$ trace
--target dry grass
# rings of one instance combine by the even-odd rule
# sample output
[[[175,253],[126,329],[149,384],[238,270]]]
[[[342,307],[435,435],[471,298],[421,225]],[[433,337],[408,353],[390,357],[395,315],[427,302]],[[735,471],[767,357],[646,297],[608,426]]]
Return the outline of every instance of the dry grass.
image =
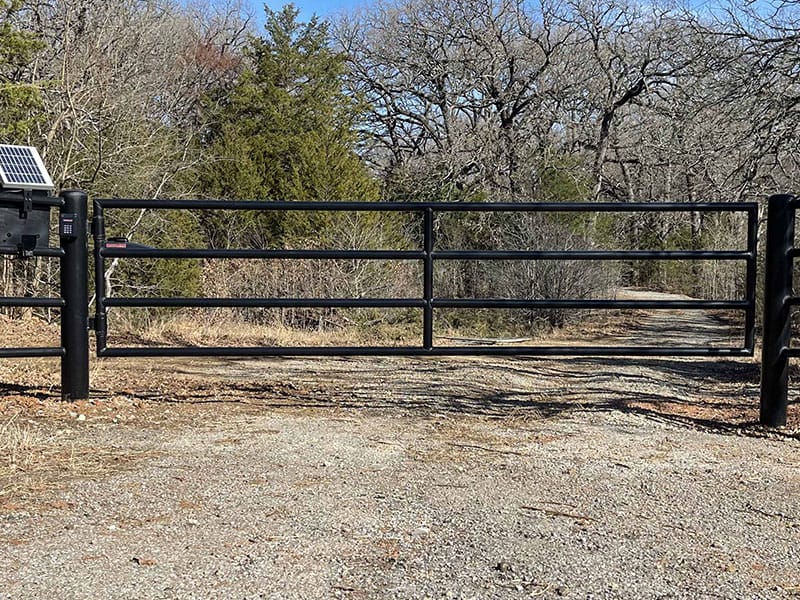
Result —
[[[41,474],[54,469],[61,469],[64,463],[73,463],[74,456],[65,461],[64,453],[55,435],[36,430],[29,424],[21,423],[18,413],[0,425],[0,508],[13,508],[23,494],[32,492],[41,488]]]
[[[236,320],[209,320],[203,321],[183,316],[153,323],[138,335],[124,334],[112,337],[111,344],[173,345],[251,346],[326,346],[364,344],[376,344],[395,345],[418,344],[419,332],[404,325],[377,323],[371,327],[354,326],[331,329],[308,330],[276,325],[256,325]]]
[[[143,458],[142,453],[87,444],[76,437],[74,431],[49,427],[39,422],[23,422],[20,411],[0,424],[0,511],[15,510],[41,504],[56,489],[65,481],[72,477],[90,478],[103,476],[130,466],[134,461]]]
[[[19,412],[0,426],[0,479],[8,478],[19,470],[24,470],[28,467],[37,447],[42,445],[42,439],[33,432],[31,426],[22,426],[16,422]]]

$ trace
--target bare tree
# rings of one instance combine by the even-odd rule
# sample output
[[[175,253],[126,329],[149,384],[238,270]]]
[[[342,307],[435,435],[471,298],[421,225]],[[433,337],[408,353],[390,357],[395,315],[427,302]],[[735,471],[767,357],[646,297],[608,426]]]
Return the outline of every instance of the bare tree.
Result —
[[[164,0],[105,2],[97,0],[56,0],[39,6],[33,17],[47,46],[38,63],[39,78],[45,83],[45,104],[50,117],[40,135],[43,153],[58,185],[76,185],[90,191],[153,197],[166,191],[180,193],[179,176],[199,158],[193,153],[198,132],[197,105],[204,93],[235,73],[237,65],[237,45],[241,42],[246,24],[232,7],[220,13],[210,13]],[[181,186],[192,179],[184,177]]]
[[[560,83],[553,68],[569,39],[563,27],[557,27],[552,7],[543,3],[533,15],[522,0],[448,0],[444,2],[413,0],[397,5],[379,4],[363,13],[343,20],[337,30],[338,41],[351,57],[351,89],[366,101],[364,131],[371,139],[367,155],[390,183],[399,182],[397,187],[433,198],[456,198],[489,193],[494,197],[519,198],[531,191],[530,159],[544,148],[554,119],[547,107]],[[431,189],[418,187],[418,173],[428,173]],[[402,182],[410,176],[416,183]]]
[[[182,196],[196,194],[196,179],[190,175],[196,164],[204,159],[197,139],[200,134],[199,104],[206,93],[236,76],[240,61],[239,48],[244,39],[248,21],[235,5],[212,9],[165,0],[127,1],[112,3],[90,0],[50,0],[33,4],[25,14],[27,28],[45,41],[35,63],[35,76],[43,97],[44,117],[32,142],[39,146],[57,187],[79,187],[96,196],[124,196],[141,197]],[[108,224],[116,233],[145,240],[174,235],[192,236],[192,223],[177,218],[164,223],[163,218],[143,211],[129,214],[118,210]],[[144,273],[153,266],[129,263],[128,269],[140,269],[138,285],[166,276],[164,272]],[[114,260],[106,274],[111,291],[119,261]],[[183,280],[176,271],[175,280]]]

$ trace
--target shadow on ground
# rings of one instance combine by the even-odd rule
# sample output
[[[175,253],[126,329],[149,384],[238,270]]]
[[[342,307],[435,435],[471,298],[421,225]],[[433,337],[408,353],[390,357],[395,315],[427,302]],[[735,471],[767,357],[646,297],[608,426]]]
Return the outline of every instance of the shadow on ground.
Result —
[[[576,358],[557,359],[494,358],[456,359],[356,358],[320,359],[217,359],[206,362],[166,362],[150,372],[159,375],[126,387],[123,395],[148,402],[191,403],[239,403],[254,407],[287,408],[331,408],[356,411],[392,411],[398,414],[423,416],[441,414],[542,419],[562,418],[573,413],[627,412],[675,424],[738,434],[764,435],[758,424],[760,367],[751,360],[696,360],[661,358]],[[110,370],[109,385],[96,385],[95,398],[116,396],[113,372],[120,368],[117,362]],[[787,435],[800,423],[793,403]]]

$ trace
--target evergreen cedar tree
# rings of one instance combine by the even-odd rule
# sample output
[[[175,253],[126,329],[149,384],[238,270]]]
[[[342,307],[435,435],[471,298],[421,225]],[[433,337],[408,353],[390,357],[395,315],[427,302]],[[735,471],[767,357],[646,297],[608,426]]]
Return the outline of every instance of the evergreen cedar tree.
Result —
[[[246,66],[232,88],[215,91],[206,101],[204,143],[211,158],[200,175],[203,193],[209,197],[232,199],[242,198],[303,201],[314,200],[377,200],[379,191],[378,185],[354,151],[357,141],[353,126],[360,106],[351,96],[344,93],[342,82],[345,71],[345,56],[331,48],[327,23],[314,18],[307,23],[298,22],[298,9],[289,4],[279,11],[266,10],[265,35],[250,39],[245,52]],[[237,233],[219,230],[220,223],[207,214],[204,224],[206,234],[216,246],[231,243],[230,235],[250,236],[255,239],[237,241],[269,246],[285,242],[287,238],[315,235],[326,227],[328,218],[312,213],[286,215],[268,213],[241,217]]]

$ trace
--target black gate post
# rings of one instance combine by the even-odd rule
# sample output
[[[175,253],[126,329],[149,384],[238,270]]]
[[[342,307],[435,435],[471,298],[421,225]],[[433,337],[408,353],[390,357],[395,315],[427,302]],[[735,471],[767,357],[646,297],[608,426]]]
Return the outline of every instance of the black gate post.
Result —
[[[793,258],[792,254],[795,232],[795,218],[794,195],[774,195],[768,199],[767,232],[765,268],[764,310],[760,410],[760,423],[772,427],[785,426],[788,398],[789,353],[791,330],[791,307]]]
[[[59,227],[60,244],[64,251],[60,271],[61,293],[65,303],[61,316],[61,344],[65,351],[61,364],[62,399],[70,401],[88,398],[89,394],[88,258],[87,193],[76,190],[67,190],[59,193],[64,202],[60,212]]]
[[[433,290],[434,272],[433,259],[434,237],[434,215],[432,207],[427,207],[424,212],[423,217],[423,232],[424,236],[423,243],[425,255],[423,272],[423,292],[425,305],[423,313],[423,347],[427,350],[431,350],[433,346]]]

